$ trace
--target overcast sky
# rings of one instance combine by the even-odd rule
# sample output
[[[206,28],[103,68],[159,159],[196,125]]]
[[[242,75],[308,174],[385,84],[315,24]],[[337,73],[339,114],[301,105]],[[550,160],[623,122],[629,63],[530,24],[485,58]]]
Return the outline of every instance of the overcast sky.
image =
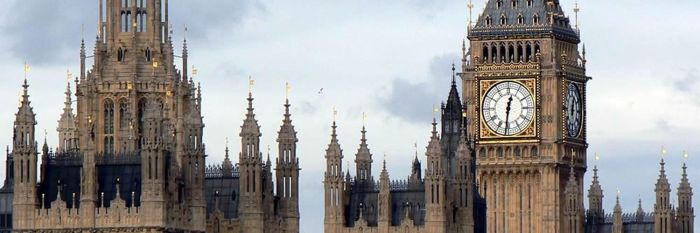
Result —
[[[200,69],[196,80],[202,84],[208,164],[222,161],[226,137],[231,138],[231,151],[240,151],[237,137],[244,115],[249,74],[257,78],[254,93],[257,118],[262,126],[262,143],[273,147],[282,118],[285,82],[291,83],[292,117],[300,138],[298,155],[301,160],[301,232],[320,232],[323,223],[322,180],[323,155],[329,141],[333,105],[338,109],[339,137],[346,161],[352,160],[359,144],[362,112],[368,112],[367,131],[368,143],[376,161],[380,161],[385,152],[392,179],[403,179],[409,175],[409,162],[414,154],[413,144],[417,141],[421,160],[425,160],[424,153],[428,139],[433,106],[448,96],[451,63],[460,63],[461,41],[465,38],[468,13],[465,0],[344,1],[222,0],[171,0],[171,16],[175,29],[174,40],[182,41],[184,24],[190,29],[187,34],[190,62]],[[697,13],[700,3],[696,0],[677,0],[670,3],[649,0],[581,1],[581,21],[582,40],[587,47],[588,75],[593,77],[588,86],[588,103],[589,169],[594,164],[593,153],[598,151],[602,158],[598,163],[605,196],[604,206],[611,214],[617,187],[621,189],[623,211],[634,212],[640,196],[645,210],[652,211],[661,145],[668,147],[667,170],[675,200],[684,149],[690,152],[688,163],[691,182],[700,183],[699,159],[700,149],[700,65],[698,61],[700,29]],[[0,90],[0,145],[11,145],[12,125],[23,73],[22,64],[26,59],[32,66],[29,80],[32,105],[37,113],[37,132],[48,129],[48,143],[53,146],[57,143],[56,125],[63,105],[66,69],[78,72],[81,25],[85,25],[86,44],[90,54],[94,44],[97,1],[39,0],[0,0],[0,35],[0,68],[3,72]],[[573,0],[561,0],[566,12],[572,14]],[[485,0],[475,0],[474,18],[483,7]],[[587,172],[585,182],[587,191],[592,172]],[[178,52],[182,49],[179,41],[175,46]],[[377,162],[374,173],[379,174]],[[0,167],[4,175],[4,162]]]

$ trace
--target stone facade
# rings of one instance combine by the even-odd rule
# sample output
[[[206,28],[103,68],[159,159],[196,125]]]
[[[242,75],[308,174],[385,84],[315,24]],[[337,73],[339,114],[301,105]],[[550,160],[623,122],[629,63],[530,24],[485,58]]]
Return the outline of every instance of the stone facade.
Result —
[[[489,0],[476,22],[468,27],[468,46],[464,45],[462,65],[464,101],[469,107],[466,112],[471,120],[467,126],[468,133],[476,137],[475,148],[477,155],[477,178],[481,193],[487,200],[487,232],[557,232],[580,233],[584,231],[583,178],[586,168],[587,141],[586,126],[586,84],[590,79],[586,74],[585,52],[579,54],[578,45],[580,41],[577,29],[571,27],[557,0]]]
[[[222,166],[206,166],[201,109],[201,90],[188,73],[188,54],[186,40],[183,44],[181,70],[177,70],[168,17],[168,0],[99,0],[99,22],[93,57],[94,63],[91,68],[86,67],[85,42],[81,42],[79,75],[75,79],[75,93],[71,92],[70,75],[63,110],[57,128],[59,143],[55,150],[50,148],[45,140],[40,152],[35,133],[36,118],[29,99],[29,85],[25,77],[18,111],[15,118],[12,150],[8,149],[6,182],[0,192],[0,232],[6,229],[19,232],[299,232],[298,183],[299,163],[296,153],[296,132],[291,122],[288,100],[285,106],[284,120],[278,138],[280,155],[276,161],[275,178],[270,158],[264,164],[259,145],[260,132],[252,107],[252,93],[248,97],[249,106],[241,132],[241,151],[238,164],[232,165],[226,148],[226,158]],[[74,114],[72,96],[77,97]],[[279,182],[274,188],[273,178]]]
[[[434,121],[429,143],[426,149],[427,166],[423,177],[417,151],[412,166],[412,173],[407,180],[391,180],[384,161],[378,182],[372,176],[372,156],[367,141],[365,127],[361,129],[362,138],[359,148],[355,156],[356,176],[351,178],[348,170],[344,176],[342,165],[343,155],[336,132],[337,126],[333,121],[331,141],[326,152],[326,170],[324,176],[325,204],[324,232],[331,233],[374,232],[380,233],[397,232],[405,233],[442,232],[484,232],[486,207],[483,198],[479,195],[474,174],[476,165],[473,141],[466,136],[463,126],[468,119],[463,117],[463,109],[453,75],[453,80],[447,102],[443,104],[442,109],[440,133],[438,133],[438,122]]]

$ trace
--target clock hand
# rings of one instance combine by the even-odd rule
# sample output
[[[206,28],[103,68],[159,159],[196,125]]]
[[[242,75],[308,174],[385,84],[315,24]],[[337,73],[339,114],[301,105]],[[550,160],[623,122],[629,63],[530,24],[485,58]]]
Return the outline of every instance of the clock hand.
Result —
[[[508,134],[509,124],[509,113],[511,109],[511,104],[513,100],[512,94],[508,100],[506,110],[505,128],[505,132],[506,136]]]

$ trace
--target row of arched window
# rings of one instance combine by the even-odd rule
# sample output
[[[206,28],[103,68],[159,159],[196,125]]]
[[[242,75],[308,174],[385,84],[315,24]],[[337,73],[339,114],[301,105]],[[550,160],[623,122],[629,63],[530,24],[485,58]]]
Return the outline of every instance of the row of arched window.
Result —
[[[527,23],[528,21],[535,25],[537,25],[541,23],[541,19],[539,15],[538,14],[534,14],[531,19],[527,19],[526,17],[521,14],[517,16],[516,21],[517,25],[523,25]],[[511,23],[507,16],[505,15],[501,15],[498,20],[499,25],[506,25],[510,23]],[[486,26],[493,26],[495,22],[493,20],[492,16],[488,15],[487,15],[484,20]]]
[[[131,32],[132,26],[136,32],[145,32],[147,29],[148,15],[145,6],[145,0],[139,0],[138,7],[135,13],[135,19],[132,19],[132,13],[130,8],[132,7],[132,0],[122,0],[121,8],[122,6],[121,15],[121,20],[120,18],[122,32]],[[133,20],[137,20],[134,24]]]
[[[126,60],[126,54],[129,51],[120,47],[117,50],[117,61],[120,62],[125,62]],[[144,53],[144,58],[147,62],[151,62],[153,53],[149,46],[143,51]]]
[[[115,118],[115,105],[113,100],[108,98],[104,100],[103,118],[104,152],[110,153],[114,152],[114,140]],[[130,121],[129,106],[127,99],[121,98],[119,101],[119,109],[118,113],[119,121],[118,129],[124,130],[129,129],[130,131],[133,127]],[[137,132],[140,139],[144,129],[143,126],[145,123],[145,117],[146,99],[140,99],[138,107],[138,117]],[[160,110],[155,110],[161,113],[163,107],[162,100],[158,99],[155,103]],[[140,148],[140,143],[137,144]]]
[[[479,156],[482,158],[493,158],[498,157],[496,158],[514,157],[518,158],[525,157],[535,157],[539,156],[539,154],[537,146],[516,146],[512,147],[491,147],[487,149],[482,147],[479,151]]]
[[[523,0],[510,0],[511,4],[510,4],[512,8],[514,8],[518,7],[519,2]],[[504,7],[504,0],[497,0],[496,5],[496,7],[500,9],[500,8]],[[535,0],[525,0],[527,7],[532,7],[533,5],[533,1]]]
[[[481,61],[484,63],[503,63],[526,62],[531,62],[535,61],[536,55],[541,52],[539,42],[532,42],[528,41],[526,42],[514,42],[495,44],[497,43],[485,44],[482,45],[482,56]]]

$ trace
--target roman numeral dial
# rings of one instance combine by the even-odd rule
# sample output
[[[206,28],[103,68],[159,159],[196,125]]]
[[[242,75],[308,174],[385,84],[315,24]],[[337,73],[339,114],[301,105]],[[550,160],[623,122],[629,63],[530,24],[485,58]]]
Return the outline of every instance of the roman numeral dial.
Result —
[[[502,136],[515,136],[524,132],[533,122],[535,115],[535,99],[530,90],[521,83],[517,81],[503,81],[492,85],[483,98],[482,111],[482,117],[488,128],[496,134]]]
[[[578,85],[574,83],[569,83],[567,90],[565,110],[566,124],[568,131],[568,136],[573,137],[578,137],[580,134],[582,123],[582,108],[581,97]]]

